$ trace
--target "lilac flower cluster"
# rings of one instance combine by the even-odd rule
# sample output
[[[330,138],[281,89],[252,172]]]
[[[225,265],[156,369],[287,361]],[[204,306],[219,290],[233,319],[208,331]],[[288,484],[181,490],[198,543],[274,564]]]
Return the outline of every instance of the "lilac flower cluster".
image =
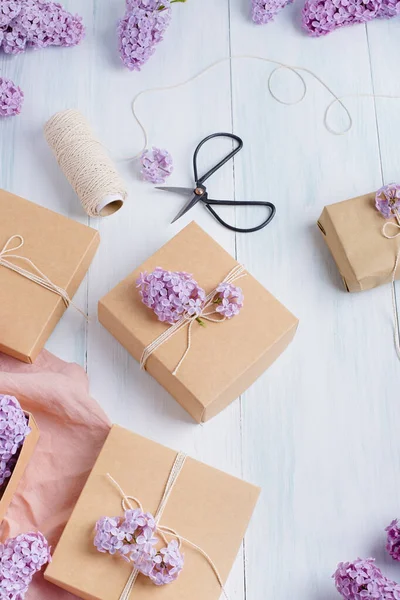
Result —
[[[185,272],[173,272],[157,267],[152,273],[148,274],[146,272],[141,274],[137,281],[137,287],[140,288],[140,294],[143,303],[154,311],[160,321],[172,324],[178,321],[184,313],[190,316],[197,316],[201,313],[206,297],[205,291],[201,288],[191,275]]]
[[[44,536],[40,533],[28,533],[19,535],[18,537],[7,540],[4,544],[0,544],[0,600],[23,600],[34,575],[46,564],[51,560],[50,548]]]
[[[389,184],[379,189],[376,193],[375,199],[375,203],[376,207],[381,214],[387,219],[392,218],[396,213],[400,211],[400,184]]]
[[[252,20],[257,24],[266,24],[272,21],[275,17],[284,7],[293,2],[293,0],[252,0]]]
[[[113,518],[104,517],[97,522],[94,543],[99,552],[107,552],[113,555],[117,554],[130,563],[141,573],[149,578],[156,585],[164,585],[172,582],[177,579],[184,566],[184,558],[180,551],[178,543],[173,539],[167,546],[157,550],[156,546],[160,540],[156,537],[157,526],[153,516],[149,513],[143,513],[140,509],[125,511],[124,518],[117,517]]]
[[[400,600],[400,585],[386,578],[374,563],[374,559],[368,559],[366,560],[358,559],[353,562],[340,563],[333,577],[335,581],[336,588],[345,600]]]
[[[21,111],[24,95],[21,89],[10,80],[5,78],[0,77],[0,117],[14,116],[19,114]],[[1,29],[0,31],[0,44],[1,42]]]
[[[68,47],[76,45],[84,38],[84,27],[80,16],[69,13],[60,4],[43,0],[0,0],[0,46],[6,54],[20,54],[30,47],[37,48],[44,48],[52,45]]]
[[[161,184],[165,182],[166,178],[170,176],[173,170],[173,161],[170,153],[166,150],[154,147],[151,149],[146,149],[141,156],[141,163],[142,167],[141,174],[144,180],[154,184]]]
[[[395,518],[385,530],[387,533],[387,539],[386,550],[395,561],[400,561],[400,532],[399,521]]]
[[[400,14],[400,3],[396,0],[306,0],[303,12],[303,27],[312,37],[318,37],[329,33],[334,30],[347,25],[359,23],[365,23],[375,18],[390,18]]]
[[[243,306],[244,298],[242,290],[239,287],[223,282],[216,289],[217,294],[214,302],[218,304],[216,311],[229,319],[239,314],[240,311]]]
[[[171,18],[171,5],[170,0],[127,0],[127,10],[125,15],[118,23],[117,31],[118,35],[120,56],[123,63],[131,70],[140,71],[141,68],[154,53],[156,45],[162,41],[164,33],[169,25]]]
[[[16,454],[22,445],[26,437],[30,433],[30,429],[27,423],[26,417],[16,397],[0,394],[0,486],[4,483],[6,479],[11,476]]]

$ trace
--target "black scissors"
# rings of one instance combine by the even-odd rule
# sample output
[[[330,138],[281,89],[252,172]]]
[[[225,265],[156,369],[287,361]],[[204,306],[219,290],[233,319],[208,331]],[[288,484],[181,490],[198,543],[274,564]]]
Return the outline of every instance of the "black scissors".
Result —
[[[210,199],[206,188],[204,182],[238,153],[243,148],[243,142],[241,138],[233,134],[227,133],[215,133],[208,136],[199,143],[194,153],[193,162],[195,188],[171,187],[157,187],[157,189],[178,194],[185,196],[189,196],[189,199],[173,220],[172,224],[195,206],[200,200],[218,222],[227,228],[233,231],[247,233],[254,232],[260,230],[268,225],[274,217],[276,213],[276,209],[275,205],[269,202],[216,200]],[[239,228],[226,223],[211,206],[265,206],[268,210],[268,215],[265,221],[257,226],[250,228]],[[219,137],[226,137],[235,141],[239,144],[224,158],[204,175],[199,178],[198,173],[197,162],[198,154],[203,145],[210,140]]]

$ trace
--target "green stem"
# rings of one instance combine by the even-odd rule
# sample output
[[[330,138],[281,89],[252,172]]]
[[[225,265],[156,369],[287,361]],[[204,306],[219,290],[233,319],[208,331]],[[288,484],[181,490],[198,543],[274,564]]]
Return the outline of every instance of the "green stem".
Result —
[[[206,325],[204,321],[199,317],[197,317],[196,320],[198,322],[200,326],[205,327],[206,327]]]

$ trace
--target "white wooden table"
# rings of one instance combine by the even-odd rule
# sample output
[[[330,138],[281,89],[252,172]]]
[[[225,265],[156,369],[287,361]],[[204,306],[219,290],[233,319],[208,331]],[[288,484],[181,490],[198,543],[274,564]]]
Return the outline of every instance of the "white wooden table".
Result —
[[[180,206],[181,198],[158,193],[137,178],[134,165],[119,164],[129,188],[129,200],[119,214],[89,223],[100,230],[102,244],[76,300],[89,311],[91,321],[88,328],[73,310],[66,313],[46,347],[66,360],[79,362],[88,372],[92,393],[114,421],[262,486],[262,496],[228,585],[231,600],[333,600],[338,597],[330,577],[339,561],[373,555],[387,574],[400,580],[400,570],[384,556],[384,528],[400,511],[400,406],[399,395],[400,369],[392,343],[390,291],[387,286],[357,295],[347,294],[315,224],[323,205],[373,190],[384,182],[399,181],[400,102],[393,100],[352,99],[348,101],[355,127],[345,136],[330,135],[323,126],[323,112],[331,99],[323,88],[307,77],[309,92],[303,103],[290,107],[278,104],[268,95],[267,80],[272,67],[260,62],[241,60],[223,63],[198,81],[179,90],[154,94],[140,101],[137,108],[149,132],[151,143],[171,150],[176,166],[169,184],[184,185],[191,183],[191,156],[197,142],[212,131],[233,130],[244,138],[245,148],[232,165],[215,175],[209,189],[216,198],[270,199],[277,204],[277,217],[267,229],[251,235],[236,235],[220,227],[200,205],[173,227],[168,224]],[[399,94],[400,19],[344,29],[318,41],[307,37],[300,30],[301,0],[282,12],[273,24],[257,28],[248,18],[248,0],[191,0],[173,8],[173,21],[164,42],[140,74],[121,68],[116,50],[115,20],[124,12],[124,0],[65,0],[66,7],[83,15],[88,33],[81,47],[30,52],[18,57],[0,57],[0,75],[12,77],[27,95],[22,116],[0,122],[0,186],[83,222],[88,222],[75,195],[57,167],[41,133],[44,122],[56,111],[75,106],[84,112],[116,159],[135,155],[143,141],[130,112],[130,100],[141,89],[180,82],[228,54],[256,54],[312,69],[339,94]],[[295,342],[243,397],[205,426],[196,426],[174,400],[150,378],[96,320],[97,299],[193,218],[239,260],[301,320]],[[298,82],[288,73],[278,73],[276,81],[281,93],[290,100],[299,92]],[[243,223],[249,216],[238,211],[230,216]]]

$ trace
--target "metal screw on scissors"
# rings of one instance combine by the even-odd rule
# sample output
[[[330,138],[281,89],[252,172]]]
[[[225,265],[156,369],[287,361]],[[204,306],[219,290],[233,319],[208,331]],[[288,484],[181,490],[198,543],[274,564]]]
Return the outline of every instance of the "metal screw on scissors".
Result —
[[[210,199],[206,188],[204,182],[238,153],[243,147],[243,142],[241,138],[233,134],[227,133],[215,133],[208,136],[199,143],[193,155],[193,164],[195,188],[171,187],[157,187],[157,189],[182,195],[190,198],[187,202],[175,217],[172,224],[194,207],[200,200],[218,222],[227,228],[235,232],[250,233],[260,230],[268,225],[272,220],[276,213],[276,209],[275,205],[269,202],[250,201],[218,200]],[[211,206],[264,206],[268,211],[268,217],[260,224],[251,228],[240,228],[226,223]],[[200,150],[205,143],[214,138],[223,137],[230,138],[239,144],[228,155],[201,177],[198,176],[197,158]]]

